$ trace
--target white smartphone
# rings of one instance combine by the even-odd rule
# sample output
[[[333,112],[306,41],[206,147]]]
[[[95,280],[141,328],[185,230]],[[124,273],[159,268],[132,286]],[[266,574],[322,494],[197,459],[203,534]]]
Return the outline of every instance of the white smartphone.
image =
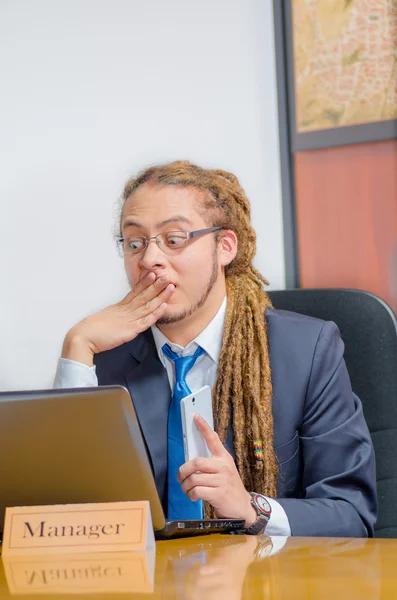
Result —
[[[200,414],[206,421],[213,430],[213,418],[211,389],[207,384],[196,392],[189,395],[182,399],[180,404],[181,408],[181,413],[183,432],[185,458],[186,462],[197,457],[212,457],[204,439],[200,433],[193,420],[195,414]]]

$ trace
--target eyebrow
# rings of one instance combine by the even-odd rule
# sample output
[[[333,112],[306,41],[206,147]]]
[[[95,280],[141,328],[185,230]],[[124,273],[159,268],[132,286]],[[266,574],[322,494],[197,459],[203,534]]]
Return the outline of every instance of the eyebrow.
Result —
[[[171,217],[156,224],[155,227],[157,229],[165,226],[172,223],[184,223],[192,225],[192,222],[186,217],[182,215],[176,215]],[[144,229],[144,227],[141,223],[134,221],[130,219],[126,219],[126,220],[123,224],[123,230],[128,227],[135,227],[140,229]]]

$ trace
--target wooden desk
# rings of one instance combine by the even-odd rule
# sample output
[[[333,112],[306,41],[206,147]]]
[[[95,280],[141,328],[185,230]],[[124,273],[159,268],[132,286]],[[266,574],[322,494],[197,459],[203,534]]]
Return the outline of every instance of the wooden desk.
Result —
[[[112,555],[113,566],[107,570],[99,567],[102,555],[66,557],[63,566],[59,558],[49,559],[44,568],[42,562],[33,570],[29,566],[12,563],[14,574],[18,569],[26,588],[18,590],[13,589],[9,568],[6,574],[2,564],[0,574],[0,599],[18,594],[21,598],[35,592],[35,598],[42,596],[49,600],[67,596],[72,600],[96,598],[83,593],[94,582],[103,600],[113,598],[194,600],[253,600],[257,599],[276,600],[300,599],[321,600],[395,600],[397,596],[397,540],[375,540],[331,538],[288,538],[281,550],[275,553],[270,539],[263,536],[213,536],[157,542],[154,581],[150,582],[144,573],[147,588],[145,594],[137,577],[130,577],[129,592],[118,585],[117,576],[122,574],[127,560],[136,561],[131,555],[120,555],[120,566],[116,567],[118,558]]]

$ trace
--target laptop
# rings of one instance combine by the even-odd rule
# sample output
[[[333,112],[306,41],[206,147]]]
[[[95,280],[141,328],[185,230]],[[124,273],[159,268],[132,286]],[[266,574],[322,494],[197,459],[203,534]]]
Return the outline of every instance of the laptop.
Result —
[[[244,527],[244,521],[235,519],[184,520],[166,521],[144,442],[130,395],[126,389],[120,386],[103,386],[101,387],[0,393],[0,531],[2,533],[6,506],[18,506],[144,500],[149,500],[156,539],[187,536],[217,532],[222,533],[236,531]]]

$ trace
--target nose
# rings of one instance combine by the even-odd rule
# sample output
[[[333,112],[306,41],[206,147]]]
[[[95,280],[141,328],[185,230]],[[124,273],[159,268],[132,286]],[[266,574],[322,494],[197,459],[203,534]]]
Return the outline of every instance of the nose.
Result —
[[[143,268],[149,271],[161,267],[165,266],[165,255],[159,247],[155,239],[150,239],[148,243],[147,247],[142,253],[140,263]]]

